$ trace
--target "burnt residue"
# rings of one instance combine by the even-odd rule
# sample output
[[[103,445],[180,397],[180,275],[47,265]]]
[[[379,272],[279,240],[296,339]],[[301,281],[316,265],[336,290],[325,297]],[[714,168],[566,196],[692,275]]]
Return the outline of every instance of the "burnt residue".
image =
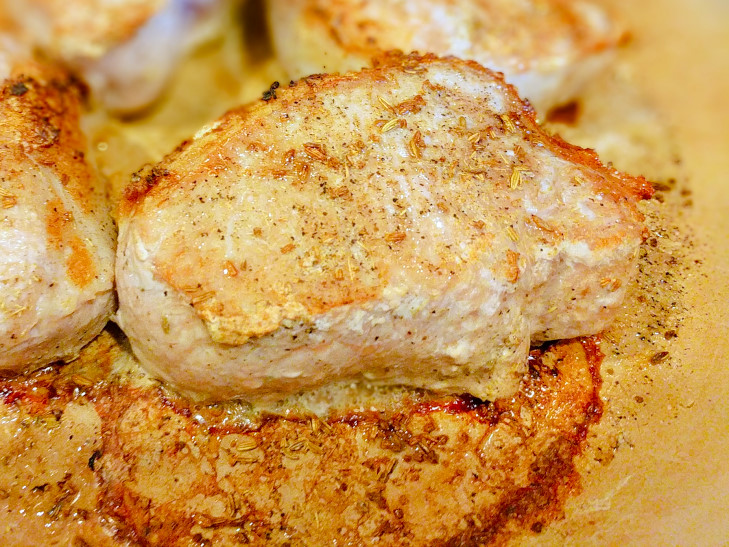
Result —
[[[268,101],[277,99],[277,95],[276,90],[280,87],[280,83],[278,81],[274,81],[269,87],[270,88],[262,93],[262,99],[267,102]]]
[[[10,85],[8,89],[10,94],[14,96],[21,96],[28,92],[29,89],[27,83],[20,81],[18,82],[14,82]]]
[[[438,398],[420,403],[415,407],[414,412],[421,412],[425,413],[436,412],[444,412],[456,414],[477,411],[482,412],[491,405],[490,401],[483,400],[467,393],[465,393],[455,397],[442,399]]]
[[[124,211],[143,199],[151,190],[162,182],[166,178],[171,176],[170,170],[157,166],[147,165],[132,175],[131,182],[125,189],[123,198],[122,209]]]
[[[89,458],[88,462],[88,466],[91,471],[95,471],[96,469],[96,464],[97,460],[102,456],[101,451],[97,450],[95,450]]]
[[[551,109],[548,113],[546,119],[547,122],[569,125],[576,125],[579,121],[581,110],[581,104],[577,101],[572,101]]]

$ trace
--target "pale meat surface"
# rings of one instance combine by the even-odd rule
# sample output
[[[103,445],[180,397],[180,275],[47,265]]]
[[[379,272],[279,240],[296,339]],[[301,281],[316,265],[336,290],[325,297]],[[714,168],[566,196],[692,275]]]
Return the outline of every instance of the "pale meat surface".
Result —
[[[603,167],[594,154],[547,135],[537,126],[533,110],[497,75],[473,63],[433,57],[383,57],[381,67],[347,75],[309,78],[277,92],[277,98],[235,110],[205,129],[161,163],[137,175],[121,206],[117,277],[120,305],[118,319],[143,367],[185,393],[209,399],[272,399],[341,379],[400,384],[491,399],[514,391],[531,343],[595,333],[606,327],[618,308],[633,273],[644,227],[635,202],[651,193],[650,184]]]
[[[65,0],[1,0],[4,6],[19,25],[19,34],[32,45],[43,50],[46,55],[70,65],[88,82],[95,95],[105,107],[120,111],[135,111],[147,106],[163,93],[181,58],[194,45],[215,31],[224,0],[75,0],[71,5]]]
[[[56,360],[74,359],[82,347],[101,331],[113,311],[115,303],[113,280],[114,245],[113,228],[97,174],[85,158],[86,141],[80,127],[81,91],[72,78],[63,71],[31,61],[20,61],[6,51],[2,58],[3,67],[0,109],[0,370],[19,371],[40,366]]]
[[[420,51],[474,60],[491,69],[503,72],[507,80],[518,88],[521,95],[530,100],[540,114],[545,114],[549,108],[572,99],[598,72],[605,69],[622,35],[620,28],[600,6],[581,0],[395,0],[268,0],[269,21],[278,59],[293,78],[316,73],[352,70],[369,65],[371,58],[384,50]]]

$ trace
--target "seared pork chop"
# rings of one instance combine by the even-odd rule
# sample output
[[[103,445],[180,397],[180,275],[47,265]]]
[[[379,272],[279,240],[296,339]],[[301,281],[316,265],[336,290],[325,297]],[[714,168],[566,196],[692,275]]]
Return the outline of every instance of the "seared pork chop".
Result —
[[[46,54],[67,63],[79,72],[89,84],[96,95],[107,108],[123,111],[134,111],[146,106],[160,95],[183,54],[211,33],[219,21],[223,0],[78,0],[69,5],[66,0],[2,0],[25,33],[28,40],[43,49]]]
[[[591,2],[580,0],[400,0],[268,0],[269,21],[278,58],[291,77],[300,77],[315,73],[354,70],[369,65],[371,58],[384,50],[420,51],[472,59],[489,68],[504,72],[507,80],[518,88],[521,95],[529,99],[541,115],[549,108],[572,99],[588,81],[605,68],[621,37],[620,29],[601,8]]]
[[[113,269],[114,256],[112,227],[108,209],[100,192],[97,175],[85,158],[86,142],[80,128],[81,92],[74,80],[61,70],[29,61],[20,61],[6,51],[0,61],[3,72],[0,105],[0,274],[0,370],[19,371],[40,366],[56,360],[69,360],[102,329],[112,312],[114,304]]]
[[[652,192],[649,183],[603,166],[593,152],[568,145],[539,128],[533,111],[500,76],[475,63],[453,59],[398,55],[382,57],[379,67],[345,75],[309,77],[286,89],[271,87],[265,100],[230,112],[158,164],[138,174],[121,205],[117,273],[120,308],[117,318],[143,367],[181,391],[207,399],[273,399],[336,380],[360,380],[470,394],[490,400],[513,392],[525,365],[530,343],[595,333],[607,326],[621,303],[628,280],[634,273],[644,225],[635,203]]]

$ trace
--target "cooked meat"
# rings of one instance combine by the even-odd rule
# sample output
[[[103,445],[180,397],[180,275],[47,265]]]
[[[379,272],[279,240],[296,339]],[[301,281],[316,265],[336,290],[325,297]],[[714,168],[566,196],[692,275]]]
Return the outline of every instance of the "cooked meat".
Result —
[[[115,301],[113,289],[113,265],[114,257],[112,227],[96,174],[85,158],[86,143],[80,128],[81,92],[72,79],[62,71],[29,61],[19,62],[6,51],[0,62],[4,71],[0,107],[0,276],[0,369],[18,371],[43,365],[53,361],[73,359],[82,347],[101,331],[112,312]]]
[[[25,32],[29,41],[41,47],[49,56],[63,60],[81,73],[103,104],[114,110],[133,111],[148,105],[161,94],[182,55],[211,32],[216,23],[224,0],[123,0],[111,2],[107,0],[75,0],[70,8],[67,0],[2,0]]]
[[[272,88],[261,102],[229,112],[159,164],[137,175],[121,205],[117,276],[120,305],[118,319],[143,367],[185,393],[206,398],[273,399],[339,379],[406,385],[491,399],[514,391],[531,343],[598,332],[606,326],[620,305],[628,280],[633,275],[643,226],[635,201],[651,193],[650,184],[602,166],[594,154],[547,135],[535,122],[534,113],[498,75],[474,63],[449,58],[384,56],[378,68],[340,76],[311,77],[287,89]]]
[[[367,65],[380,50],[395,50],[429,52],[475,60],[485,66],[502,72],[536,108],[539,113],[546,113],[548,108],[572,99],[583,85],[605,67],[621,36],[620,32],[604,11],[586,0],[445,0],[425,1],[401,0],[268,0],[269,19],[276,51],[284,68],[294,78],[316,73],[355,70]]]

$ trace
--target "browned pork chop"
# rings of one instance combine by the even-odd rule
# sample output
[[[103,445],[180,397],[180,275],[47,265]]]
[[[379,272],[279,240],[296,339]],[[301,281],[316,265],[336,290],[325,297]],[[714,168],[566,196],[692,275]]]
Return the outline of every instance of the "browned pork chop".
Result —
[[[0,56],[0,122],[0,370],[20,371],[58,360],[74,359],[81,348],[100,332],[111,314],[115,303],[113,280],[114,251],[111,218],[102,194],[98,176],[85,157],[86,141],[80,129],[81,89],[69,75],[56,68],[17,58],[8,48]]]
[[[584,0],[267,0],[269,21],[277,56],[285,70],[294,78],[314,73],[353,70],[369,65],[372,57],[384,50],[421,51],[475,60],[487,67],[504,73],[507,80],[518,88],[521,95],[529,99],[540,114],[545,114],[549,108],[574,98],[584,85],[607,67],[622,34],[619,27],[598,4]]]
[[[163,92],[181,57],[194,46],[210,36],[220,22],[224,0],[75,0],[71,3],[66,0],[0,0],[0,5],[15,21],[27,40],[50,57],[66,63],[78,72],[89,84],[96,97],[107,107],[115,110],[132,111],[145,107]]]
[[[594,154],[547,135],[536,123],[533,111],[500,76],[474,63],[449,58],[385,56],[378,68],[345,75],[313,77],[266,94],[269,100],[230,112],[157,165],[139,174],[127,191],[121,209],[117,273],[120,304],[118,319],[141,363],[148,371],[186,393],[209,399],[273,399],[339,379],[421,387],[443,392],[467,392],[486,400],[514,392],[531,343],[599,332],[614,317],[633,272],[644,226],[635,202],[651,193],[650,184],[602,166]]]

